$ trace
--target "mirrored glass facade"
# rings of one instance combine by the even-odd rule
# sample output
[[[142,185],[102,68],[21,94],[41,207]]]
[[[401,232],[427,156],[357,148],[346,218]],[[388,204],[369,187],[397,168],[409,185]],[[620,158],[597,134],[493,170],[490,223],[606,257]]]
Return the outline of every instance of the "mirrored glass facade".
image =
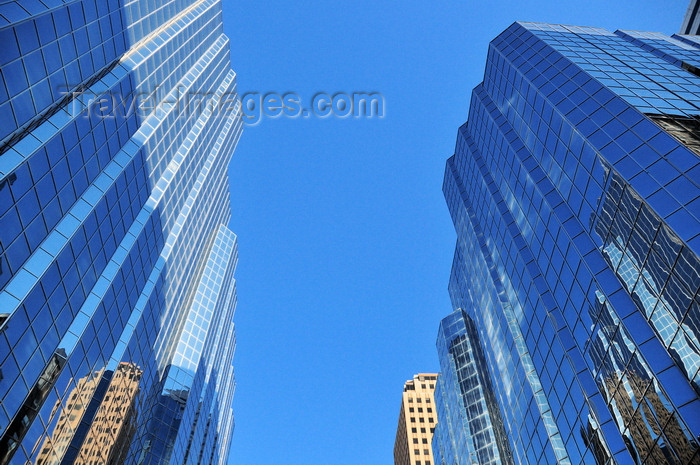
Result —
[[[690,0],[690,2],[681,27],[681,34],[687,34],[696,35],[700,34],[700,0]]]
[[[233,426],[232,400],[235,384],[233,375],[236,238],[225,226],[231,217],[227,169],[242,128],[235,76],[230,66],[228,38],[223,34],[220,0],[62,0],[56,1],[11,1],[0,4],[0,334],[0,464],[205,464],[226,463]]]
[[[433,439],[433,447],[436,465],[509,464],[513,463],[498,407],[495,402],[494,396],[490,381],[486,374],[486,362],[479,342],[477,330],[471,318],[462,309],[458,309],[450,315],[442,320],[438,334],[437,347],[441,370],[435,395],[435,400],[439,419]]]
[[[483,367],[476,363],[483,405],[498,409],[512,463],[573,464],[700,464],[700,143],[700,42],[697,37],[516,22],[490,44],[483,82],[472,93],[468,122],[459,129],[455,153],[448,161],[443,189],[458,236],[449,290],[456,313],[451,318],[462,321],[464,353],[483,353]],[[450,343],[444,322],[438,342],[443,380],[449,380]],[[450,400],[463,386],[445,382],[437,387],[450,420],[459,409]]]

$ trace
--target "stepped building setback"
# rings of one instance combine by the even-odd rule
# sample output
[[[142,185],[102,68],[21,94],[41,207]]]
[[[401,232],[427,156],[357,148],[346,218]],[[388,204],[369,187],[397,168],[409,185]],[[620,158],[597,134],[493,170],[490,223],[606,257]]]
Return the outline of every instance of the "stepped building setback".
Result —
[[[491,42],[483,80],[472,92],[468,121],[458,131],[455,153],[447,162],[443,191],[458,235],[449,290],[461,329],[460,351],[471,356],[452,367],[469,383],[452,382],[444,364],[441,378],[438,399],[448,399],[441,411],[466,413],[464,463],[486,463],[498,453],[501,463],[532,464],[700,464],[700,37],[516,22]],[[453,349],[443,324],[438,342],[442,362]],[[460,406],[449,402],[449,398],[469,400]]]

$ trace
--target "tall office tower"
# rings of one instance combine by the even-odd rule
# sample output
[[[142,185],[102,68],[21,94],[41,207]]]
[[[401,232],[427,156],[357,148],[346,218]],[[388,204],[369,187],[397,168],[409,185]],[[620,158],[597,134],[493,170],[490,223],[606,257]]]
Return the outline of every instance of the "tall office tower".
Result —
[[[0,4],[0,313],[0,464],[226,464],[233,423],[232,415],[235,288],[236,238],[225,226],[231,217],[227,170],[242,127],[227,37],[223,34],[221,4],[215,0],[116,1],[66,0],[58,1],[10,1]]]
[[[476,332],[466,331],[470,347],[478,345],[486,363],[479,380],[487,408],[491,390],[514,463],[685,464],[700,463],[700,207],[700,41],[694,37],[515,22],[490,44],[483,82],[472,93],[468,122],[459,129],[455,153],[447,162],[444,191],[458,237],[450,287],[453,305],[464,309]]]
[[[700,0],[691,0],[689,4],[688,8],[683,21],[680,32],[683,34],[698,35],[700,34]]]
[[[435,393],[435,403],[438,415],[438,421],[432,441],[435,464],[465,465],[480,464],[499,464],[508,465],[513,463],[499,411],[490,382],[486,374],[486,361],[482,351],[477,330],[471,318],[462,309],[458,309],[441,321],[437,342],[437,346],[441,369]]]
[[[435,385],[438,378],[437,374],[422,373],[415,375],[412,380],[407,380],[404,386],[395,442],[394,447],[394,465],[430,465],[434,463],[431,443],[434,429],[437,419],[437,414],[435,410],[434,395]]]

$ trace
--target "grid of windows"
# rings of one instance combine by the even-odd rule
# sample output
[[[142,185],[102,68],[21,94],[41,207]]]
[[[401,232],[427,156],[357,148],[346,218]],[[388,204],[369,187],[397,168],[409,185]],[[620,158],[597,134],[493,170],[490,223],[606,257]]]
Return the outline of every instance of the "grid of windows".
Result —
[[[473,322],[462,310],[456,310],[453,314],[443,319],[439,330],[437,344],[441,370],[435,395],[437,409],[439,413],[439,421],[432,441],[437,463],[450,463],[509,464],[513,462],[497,406],[493,405],[493,396],[488,378],[485,377],[486,363],[484,359]]]
[[[30,15],[15,13],[23,8],[16,3],[2,5],[1,15],[14,26],[0,30],[0,40],[3,44],[0,59],[2,82],[0,86],[0,116],[4,123],[0,131],[0,141],[9,137],[19,128],[24,128],[33,121],[44,117],[53,105],[65,103],[64,97],[94,76],[110,68],[127,49],[120,8],[116,2],[102,2],[95,0],[86,0],[44,13],[32,11]]]
[[[399,465],[418,465],[422,463],[431,463],[433,458],[431,447],[425,449],[431,442],[433,430],[422,426],[413,426],[435,422],[434,418],[424,411],[423,407],[417,406],[426,403],[431,403],[434,389],[428,386],[434,385],[437,378],[436,374],[419,374],[405,383],[394,448],[394,464]],[[412,426],[407,428],[407,423]]]
[[[467,340],[484,351],[485,367],[479,370],[492,386],[493,406],[498,408],[515,463],[692,463],[700,458],[700,403],[698,385],[699,262],[700,238],[700,159],[679,128],[699,115],[700,79],[691,68],[700,58],[699,45],[682,37],[517,22],[491,43],[483,82],[472,94],[468,123],[459,130],[455,155],[447,161],[444,190],[458,236],[449,290],[455,308],[462,308],[477,329]],[[456,403],[438,402],[437,438]],[[460,386],[453,382],[442,397]]]
[[[119,462],[141,459],[163,464],[173,456],[178,463],[195,463],[203,456],[212,463],[225,463],[233,425],[231,406],[234,384],[232,359],[236,344],[232,321],[236,300],[233,273],[236,262],[235,236],[223,227],[230,217],[227,169],[242,128],[239,107],[229,114],[216,114],[208,105],[189,112],[173,104],[151,113],[127,110],[135,95],[152,94],[154,99],[170,100],[191,90],[210,92],[217,100],[235,92],[235,75],[230,69],[227,38],[222,33],[220,1],[213,0],[79,0],[68,2],[3,2],[0,8],[0,114],[4,123],[0,131],[0,345],[0,463]],[[95,113],[90,102],[113,96],[126,105],[107,118]],[[110,417],[121,418],[121,427],[90,428]],[[168,434],[153,436],[158,427]]]

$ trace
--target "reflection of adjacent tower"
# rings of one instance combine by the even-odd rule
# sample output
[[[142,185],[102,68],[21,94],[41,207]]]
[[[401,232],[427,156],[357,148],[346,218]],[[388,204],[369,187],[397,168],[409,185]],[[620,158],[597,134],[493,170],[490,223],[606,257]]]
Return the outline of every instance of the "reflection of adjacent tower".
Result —
[[[76,465],[101,464],[120,464],[125,457],[132,436],[136,426],[136,419],[135,400],[139,390],[139,383],[142,371],[133,364],[121,363],[113,377],[85,440],[75,463]]]
[[[610,452],[603,438],[603,435],[599,425],[593,416],[589,414],[587,420],[588,420],[585,429],[582,425],[580,429],[580,434],[586,447],[592,451],[595,463],[601,465],[610,463],[611,457]]]
[[[700,393],[700,348],[697,322],[693,322],[693,312],[686,312],[693,304],[693,298],[697,290],[697,275],[700,264],[698,257],[692,254],[672,230],[662,225],[658,216],[642,203],[641,196],[625,185],[624,181],[616,172],[611,172],[612,182],[604,198],[601,211],[594,226],[597,233],[603,240],[602,254],[657,334],[660,340],[690,381],[696,392]]]
[[[598,303],[596,310],[600,322],[597,326],[592,343],[591,353],[596,363],[601,369],[596,378],[600,390],[613,413],[613,417],[622,435],[628,449],[637,463],[677,463],[688,464],[700,462],[700,457],[694,457],[697,450],[695,443],[686,436],[676,416],[674,416],[651,372],[633,356],[634,346],[631,340],[622,332],[617,330],[619,321],[602,294],[598,294]],[[584,439],[593,450],[598,464],[608,463],[610,456],[598,435],[594,420],[589,418],[588,431],[582,432]]]
[[[625,433],[623,438],[628,449],[637,463],[654,463],[661,464],[672,463],[695,464],[700,463],[700,458],[696,455],[697,449],[696,445],[686,437],[677,419],[664,404],[658,393],[651,386],[646,394],[641,387],[648,385],[649,379],[634,372],[614,374],[605,380],[605,389],[613,395],[609,400],[616,408],[618,413],[617,420],[623,422],[619,426]],[[596,464],[610,464],[610,453],[602,440],[600,431],[593,418],[589,417],[587,428],[580,431],[587,447],[593,451]],[[638,402],[642,397],[646,397],[646,402]]]
[[[104,368],[78,380],[69,396],[66,405],[62,406],[60,401],[56,403],[52,412],[51,419],[61,412],[55,429],[51,437],[45,439],[36,461],[37,465],[59,464],[64,454],[74,440],[82,419],[103,379],[103,375],[108,376]]]
[[[128,445],[135,430],[136,413],[134,403],[139,390],[139,383],[142,371],[133,364],[124,362],[119,364],[115,372],[103,369],[93,373],[79,380],[59,418],[53,435],[45,440],[36,461],[37,465],[68,463],[77,465],[100,464],[119,464],[124,460]],[[61,407],[59,402],[54,409],[54,415]]]
[[[691,464],[700,462],[698,457],[694,458],[697,447],[685,436],[675,416],[667,409],[659,395],[655,391],[653,386],[645,393],[642,387],[648,385],[648,379],[633,372],[618,373],[606,379],[607,391],[613,393],[611,400],[619,411],[626,428],[626,433],[623,437],[635,459],[639,463],[656,463],[660,464],[673,463]],[[638,401],[644,395],[645,402]]]

